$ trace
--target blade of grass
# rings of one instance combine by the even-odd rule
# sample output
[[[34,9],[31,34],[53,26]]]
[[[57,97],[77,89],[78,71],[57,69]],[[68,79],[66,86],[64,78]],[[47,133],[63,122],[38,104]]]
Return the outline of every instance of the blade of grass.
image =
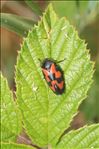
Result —
[[[35,1],[33,1],[25,0],[26,3],[33,11],[34,12],[39,15],[41,15],[41,12],[39,4]]]
[[[23,18],[23,17],[12,14],[5,13],[1,13],[1,22],[0,23],[1,27],[3,27],[13,32],[14,32],[23,37],[23,36],[27,36],[27,34],[29,30],[29,28],[30,30],[32,26],[33,28],[34,23],[37,23],[32,20],[30,20]]]

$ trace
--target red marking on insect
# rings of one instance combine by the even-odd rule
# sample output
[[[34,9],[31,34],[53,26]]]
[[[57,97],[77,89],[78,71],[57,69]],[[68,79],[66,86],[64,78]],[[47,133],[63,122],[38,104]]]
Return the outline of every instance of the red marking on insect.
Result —
[[[41,65],[42,71],[45,79],[47,83],[52,90],[55,94],[59,95],[63,93],[64,93],[65,89],[65,85],[64,76],[63,72],[60,66],[54,61],[50,59],[46,59],[48,58],[44,59],[44,60]]]
[[[57,78],[61,77],[61,72],[60,71],[56,71],[56,70],[54,62],[51,66],[50,71],[53,73],[55,73],[55,77]]]

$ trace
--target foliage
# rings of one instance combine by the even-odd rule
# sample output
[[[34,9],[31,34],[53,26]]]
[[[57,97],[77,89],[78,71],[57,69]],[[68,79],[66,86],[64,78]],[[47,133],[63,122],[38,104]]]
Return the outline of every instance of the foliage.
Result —
[[[74,1],[50,1],[54,6],[56,11],[61,17],[63,16],[67,16],[67,18],[72,22],[70,23],[75,24],[79,31],[80,33],[84,28],[84,27],[95,19],[95,17],[98,13],[99,4],[98,1],[80,1],[76,0]],[[30,19],[25,18],[25,17],[12,14],[5,13],[1,13],[1,21],[0,25],[3,27],[7,28],[8,30],[12,31],[21,36],[26,37],[27,35],[27,31],[31,29],[31,28],[36,22],[35,17]],[[38,1],[33,1],[25,0],[25,2],[29,8],[33,11],[34,15],[37,16],[41,15],[43,10],[40,7],[40,5]],[[20,5],[20,1],[15,1],[17,2],[15,3]],[[48,3],[49,3],[48,1],[44,1],[46,5]]]
[[[13,95],[8,86],[6,79],[1,75],[1,116],[2,114],[1,121],[1,140],[6,142],[7,141],[16,141],[16,138],[21,131],[22,126],[21,123],[21,115],[14,100],[13,99]]]
[[[2,143],[1,146],[2,149],[36,149],[33,147],[29,147],[31,146],[17,144],[11,143]]]
[[[22,36],[22,37],[27,35],[29,29],[33,26],[34,22],[33,20],[29,20],[24,18],[20,16],[14,15],[15,14],[2,13],[1,16],[1,24],[0,22],[1,26],[2,26],[9,29],[9,30],[13,31]]]
[[[26,3],[33,11],[34,12],[39,15],[41,15],[41,12],[40,7],[38,3],[39,2],[33,1],[31,1],[25,0]]]
[[[72,148],[72,147],[77,149],[86,148],[95,148],[93,147],[98,148],[99,146],[99,125],[95,126],[97,125],[93,125],[89,126],[86,126],[77,130],[74,131],[74,130],[70,132],[66,135],[65,135],[57,146],[58,149],[65,149],[65,148],[67,149]]]
[[[16,68],[16,93],[17,103],[13,101],[12,93],[10,91],[7,84],[6,80],[2,77],[1,78],[2,93],[1,97],[3,98],[3,104],[6,103],[6,108],[7,109],[3,108],[2,120],[3,118],[2,125],[6,121],[11,124],[12,128],[7,125],[8,132],[12,135],[11,130],[14,130],[14,138],[20,133],[21,129],[21,115],[22,115],[23,126],[26,131],[28,135],[31,139],[33,144],[42,147],[48,147],[49,145],[53,148],[64,148],[64,146],[70,147],[74,145],[74,141],[77,146],[82,148],[82,144],[81,140],[85,141],[84,148],[93,147],[99,147],[99,137],[98,133],[99,129],[99,124],[95,124],[91,126],[87,126],[78,130],[70,132],[62,136],[65,130],[68,129],[73,118],[77,114],[77,110],[80,104],[85,98],[88,90],[92,82],[93,70],[94,63],[90,61],[90,56],[85,44],[84,41],[79,38],[75,29],[71,26],[66,18],[59,19],[53,9],[51,4],[49,5],[44,14],[40,22],[32,28],[29,32],[22,45],[21,50],[18,56]],[[43,77],[40,66],[39,59],[43,60],[45,58],[52,58],[55,60],[61,60],[67,58],[60,65],[64,72],[64,76],[66,85],[66,89],[65,93],[60,96],[55,95],[49,88],[46,83]],[[3,143],[5,149],[11,145],[12,148],[20,148],[20,146],[12,144],[7,145]],[[10,141],[16,141],[14,140],[10,140],[8,135],[6,132],[6,143]],[[3,128],[2,136],[5,136],[5,132]],[[11,119],[8,118],[10,113]],[[5,142],[5,138],[1,141]],[[19,110],[21,110],[21,114],[20,114]],[[23,148],[27,147],[25,145]],[[14,121],[11,120],[14,119]]]
[[[97,1],[82,1],[76,0],[74,1],[59,1],[55,2],[57,1],[52,1],[52,5],[53,4],[56,11],[59,15],[59,16],[63,17],[61,16],[66,16],[72,24],[74,24],[77,28],[79,32],[80,35],[84,29],[84,27],[88,25],[89,24],[94,21],[97,15],[98,13],[99,15],[99,2]]]

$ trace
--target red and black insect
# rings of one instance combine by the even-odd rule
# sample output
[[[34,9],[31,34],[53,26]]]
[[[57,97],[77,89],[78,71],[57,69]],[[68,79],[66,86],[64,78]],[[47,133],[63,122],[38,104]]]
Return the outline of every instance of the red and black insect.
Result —
[[[51,89],[55,94],[59,95],[63,93],[64,93],[65,89],[65,87],[64,74],[61,68],[57,63],[57,62],[54,61],[54,60],[46,58],[46,60],[45,58],[41,65],[42,71],[45,79],[47,83]]]

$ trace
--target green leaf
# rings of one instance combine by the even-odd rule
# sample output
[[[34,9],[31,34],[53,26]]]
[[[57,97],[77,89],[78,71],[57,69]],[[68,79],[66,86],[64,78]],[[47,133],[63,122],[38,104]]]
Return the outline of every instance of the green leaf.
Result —
[[[21,129],[21,116],[18,109],[17,110],[17,106],[13,98],[13,95],[8,86],[7,80],[1,75],[1,103],[0,101],[1,105],[1,140],[4,141],[11,141],[11,140],[15,141],[18,134],[20,133]]]
[[[7,143],[1,143],[1,148],[4,149],[36,149],[36,148],[26,145],[21,144]]]
[[[1,23],[0,21],[1,27],[7,28],[7,29],[16,33],[19,35],[24,37],[25,35],[26,37],[29,30],[29,28],[30,30],[32,26],[33,28],[34,22],[33,20],[29,20],[24,18],[23,17],[12,14],[5,13],[1,13]]]
[[[74,130],[65,135],[57,146],[56,149],[62,149],[66,148],[67,149],[74,148],[78,149],[89,148],[99,148],[99,124],[93,124],[95,125],[87,126],[86,126],[77,130]]]
[[[33,10],[33,12],[37,13],[39,16],[41,13],[40,7],[38,3],[39,2],[34,1],[25,0],[26,4]]]
[[[89,96],[88,96],[87,100],[84,101],[81,106],[80,109],[84,114],[86,119],[88,119],[86,120],[90,122],[88,123],[93,122],[99,122],[99,54],[96,58],[96,62],[95,67],[96,70],[94,74],[94,82],[89,92]]]
[[[24,40],[20,53],[18,57],[16,69],[16,79],[17,89],[16,93],[17,95],[18,103],[22,112],[23,118],[24,126],[28,134],[34,143],[40,146],[47,146],[48,144],[55,145],[62,134],[64,130],[68,128],[73,117],[77,112],[77,110],[80,104],[85,97],[92,81],[93,69],[93,64],[90,60],[90,56],[87,50],[84,42],[78,37],[77,33],[73,27],[69,23],[65,18],[58,19],[51,5],[49,5],[41,20],[38,24],[38,26],[35,26],[32,30]],[[40,65],[39,59],[43,60],[43,59],[47,58],[51,58],[58,61],[62,60],[66,57],[66,60],[59,64],[64,72],[65,81],[66,85],[66,89],[65,93],[60,96],[54,94],[48,86],[44,79]]]

